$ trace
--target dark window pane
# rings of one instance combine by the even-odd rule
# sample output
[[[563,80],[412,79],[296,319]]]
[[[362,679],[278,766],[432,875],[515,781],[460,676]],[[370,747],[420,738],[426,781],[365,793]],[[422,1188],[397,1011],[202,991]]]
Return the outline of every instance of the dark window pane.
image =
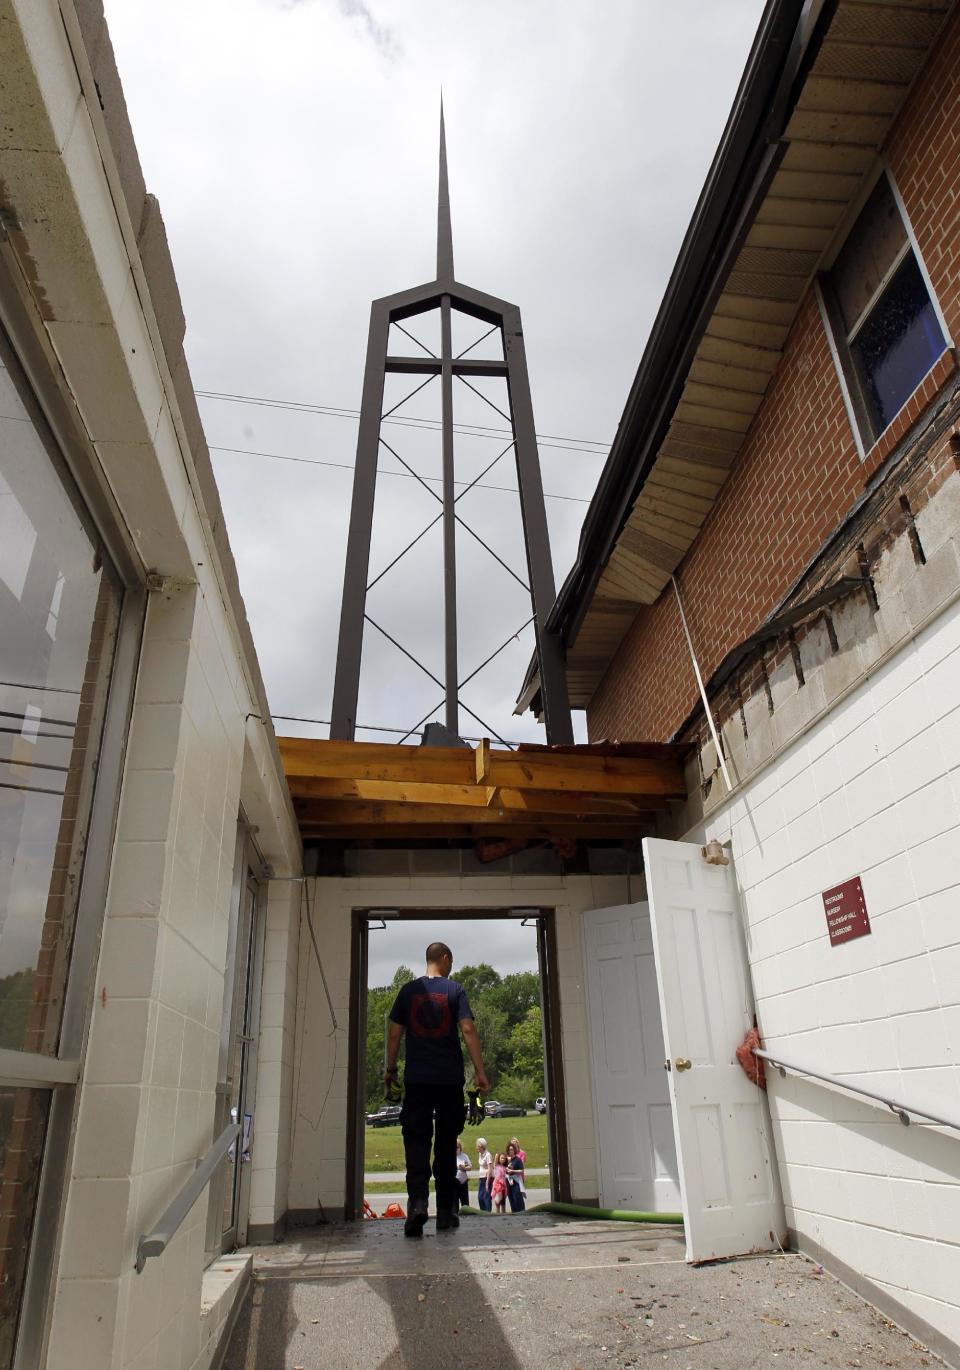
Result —
[[[35,1208],[50,1097],[49,1091],[0,1088],[0,1370],[7,1370],[12,1361]]]
[[[120,603],[120,592],[52,459],[10,372],[0,361],[0,1047],[53,1054],[56,1050],[93,787]]]
[[[907,241],[906,231],[887,178],[882,175],[866,203],[837,258],[832,273],[832,280],[846,330],[849,334],[886,277]]]
[[[879,435],[889,424],[923,379],[945,347],[944,338],[916,259],[910,251],[850,345],[850,350],[870,415],[874,436]]]

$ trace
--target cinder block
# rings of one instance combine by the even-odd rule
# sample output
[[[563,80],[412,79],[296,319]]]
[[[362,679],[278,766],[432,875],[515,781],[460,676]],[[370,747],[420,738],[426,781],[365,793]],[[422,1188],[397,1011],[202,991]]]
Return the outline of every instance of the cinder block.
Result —
[[[818,672],[818,677],[823,690],[824,701],[828,704],[854,687],[863,673],[863,661],[853,645],[849,643],[845,647],[826,660]]]
[[[154,195],[147,193],[142,200],[142,213],[137,241],[164,350],[169,357],[176,358],[181,351],[185,330],[185,320],[165,228],[158,200]]]
[[[949,539],[955,539],[960,531],[960,474],[951,474],[933,497],[916,515],[916,528],[921,544],[928,559]]]
[[[53,1305],[52,1326],[48,1354],[48,1364],[69,1366],[73,1370],[102,1370],[111,1364],[116,1327],[120,1285],[118,1279],[106,1280],[63,1280],[58,1285]]]
[[[97,979],[100,990],[112,998],[120,997],[141,998],[151,995],[157,966],[158,924],[155,917],[149,915],[138,917],[108,917],[104,923]]]
[[[140,1084],[144,1076],[148,1046],[153,1024],[152,1001],[145,999],[111,999],[104,1005],[96,1004],[85,1066],[85,1079],[91,1083],[114,1084]]]
[[[118,169],[122,189],[134,232],[139,231],[143,210],[146,189],[108,29],[103,27],[94,53],[89,55],[113,155]]]
[[[960,560],[955,543],[950,541],[942,544],[904,589],[904,607],[911,623],[916,627],[960,588]]]

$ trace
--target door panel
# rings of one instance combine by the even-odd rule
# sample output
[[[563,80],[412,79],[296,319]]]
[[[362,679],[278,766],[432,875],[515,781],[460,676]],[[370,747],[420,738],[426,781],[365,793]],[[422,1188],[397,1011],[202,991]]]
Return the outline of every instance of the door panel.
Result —
[[[733,865],[717,866],[705,863],[698,845],[645,838],[644,855],[665,1052],[672,1065],[668,1078],[687,1239],[687,1260],[702,1261],[773,1248],[785,1225],[766,1095],[749,1081],[736,1060],[735,1049],[753,1022],[754,1008]]]
[[[583,929],[594,1102],[597,1128],[600,1199],[602,1206],[653,1211],[675,1211],[679,1206],[679,1188],[659,1011],[658,990],[648,910],[645,903],[587,911],[583,916]]]

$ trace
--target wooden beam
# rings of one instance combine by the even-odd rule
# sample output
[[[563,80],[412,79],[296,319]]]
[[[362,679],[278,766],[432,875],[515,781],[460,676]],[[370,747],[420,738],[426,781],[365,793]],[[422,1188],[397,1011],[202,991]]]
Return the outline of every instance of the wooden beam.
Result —
[[[490,755],[491,751],[489,739],[483,738],[478,744],[475,751],[476,763],[476,781],[479,786],[485,784],[490,771]]]
[[[518,821],[522,823],[571,822],[587,827],[597,822],[608,823],[636,824],[650,809],[637,808],[625,813],[611,813],[609,809],[576,801],[558,814],[542,809],[533,800],[528,806],[508,807],[502,796],[494,807],[445,804],[438,805],[398,802],[295,800],[298,820],[305,824],[335,824],[369,828],[372,836],[379,825],[394,823],[415,827],[424,824],[434,827],[466,824],[484,827]]]
[[[654,832],[654,822],[652,816],[648,822],[626,825],[614,823],[595,824],[586,829],[582,824],[560,824],[555,822],[489,825],[470,824],[444,825],[378,824],[374,831],[349,824],[301,824],[301,834],[304,839],[353,841],[390,840],[428,841],[475,840],[502,837],[528,841],[547,841],[572,838],[580,840],[597,839],[615,840],[634,839]]]
[[[298,781],[290,786],[296,811],[306,813],[319,806],[343,805],[344,810],[357,811],[360,806],[381,805],[403,806],[412,812],[421,810],[446,811],[463,808],[484,808],[522,815],[532,813],[587,814],[629,818],[637,813],[666,808],[668,802],[660,797],[603,795],[562,791],[522,791],[508,788],[490,791],[487,787],[410,785],[395,785],[389,782],[311,779]]]
[[[671,759],[630,757],[529,750],[513,752],[491,751],[486,785],[501,788],[630,795],[686,799],[682,760],[684,749],[677,748]],[[476,785],[476,754],[469,750],[389,744],[332,742],[281,737],[278,741],[290,785],[305,777],[376,780],[398,783]]]

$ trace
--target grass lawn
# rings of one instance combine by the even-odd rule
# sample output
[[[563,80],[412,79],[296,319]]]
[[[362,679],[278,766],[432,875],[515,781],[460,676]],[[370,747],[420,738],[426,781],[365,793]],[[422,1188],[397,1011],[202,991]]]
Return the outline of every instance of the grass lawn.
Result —
[[[517,1136],[526,1155],[526,1165],[531,1168],[542,1168],[548,1164],[547,1149],[547,1120],[545,1116],[533,1114],[520,1118],[488,1119],[482,1127],[465,1127],[461,1133],[465,1149],[474,1161],[474,1169],[469,1173],[472,1180],[476,1175],[476,1137],[484,1136],[491,1151],[505,1151],[511,1136]],[[397,1171],[401,1176],[405,1170],[402,1137],[399,1125],[387,1128],[366,1128],[364,1170],[368,1173]],[[366,1186],[367,1192],[378,1192]],[[389,1186],[381,1192],[389,1192]]]

